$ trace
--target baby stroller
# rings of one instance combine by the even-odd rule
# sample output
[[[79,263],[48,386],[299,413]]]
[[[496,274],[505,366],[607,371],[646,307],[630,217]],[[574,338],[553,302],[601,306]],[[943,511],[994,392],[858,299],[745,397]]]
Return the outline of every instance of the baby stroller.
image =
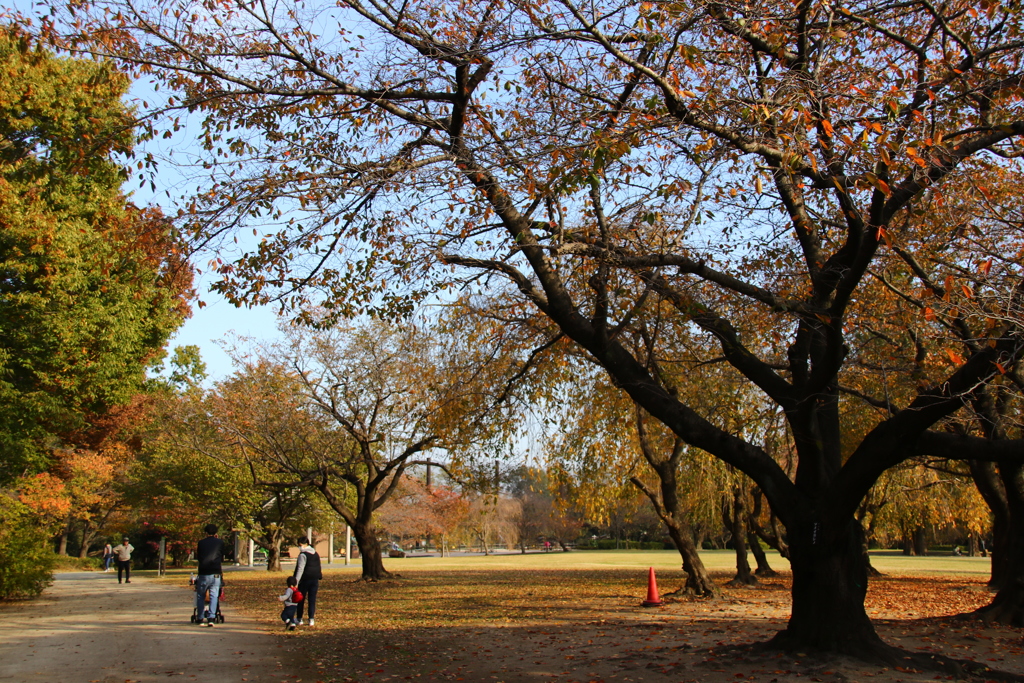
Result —
[[[221,605],[225,598],[224,583],[223,575],[221,578],[219,589],[216,614],[212,616],[215,623],[224,623],[225,621],[221,608]],[[194,624],[202,622],[205,614],[209,612],[209,608],[210,602],[208,592],[204,597],[204,612],[200,614],[198,608],[194,608],[190,621]],[[194,574],[190,576],[189,586],[197,586],[196,577]]]

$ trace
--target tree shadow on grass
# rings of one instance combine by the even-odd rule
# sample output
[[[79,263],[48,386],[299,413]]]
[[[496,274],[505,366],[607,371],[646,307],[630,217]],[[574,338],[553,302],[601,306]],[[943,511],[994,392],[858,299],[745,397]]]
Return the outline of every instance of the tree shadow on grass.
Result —
[[[974,661],[945,654],[937,650],[971,644],[970,634],[950,636],[944,644],[927,650],[892,648],[896,661],[874,663],[828,653],[783,652],[766,646],[765,639],[781,626],[776,622],[733,619],[642,620],[613,618],[584,622],[522,626],[488,626],[398,630],[334,629],[330,632],[302,633],[303,647],[325,663],[325,672],[346,672],[324,680],[338,681],[380,679],[447,680],[523,682],[532,681],[599,682],[622,681],[723,683],[736,680],[883,681],[933,680],[937,677],[971,680],[1021,681],[1024,657],[1003,657],[1004,662],[986,662],[1019,633],[1006,632],[973,650]],[[912,624],[896,623],[893,630],[908,644],[926,639],[937,630],[932,619]],[[1006,659],[1014,670],[1000,670]]]
[[[322,583],[316,629],[298,633],[302,647],[322,663],[323,680],[418,680],[611,682],[616,681],[734,683],[739,679],[765,681],[920,681],[958,677],[977,680],[1024,680],[1021,629],[980,627],[977,623],[952,624],[940,618],[874,620],[882,640],[894,648],[884,660],[870,661],[828,654],[771,649],[764,644],[786,627],[789,607],[786,579],[726,593],[722,600],[668,599],[662,608],[642,609],[645,581],[637,572],[593,570],[512,572],[463,570],[458,572],[408,572],[403,580],[366,583],[328,580]],[[879,589],[878,600],[894,602],[890,614],[931,613],[954,600],[951,593],[920,597],[920,585],[899,580]],[[943,583],[929,580],[928,585],[942,587]]]

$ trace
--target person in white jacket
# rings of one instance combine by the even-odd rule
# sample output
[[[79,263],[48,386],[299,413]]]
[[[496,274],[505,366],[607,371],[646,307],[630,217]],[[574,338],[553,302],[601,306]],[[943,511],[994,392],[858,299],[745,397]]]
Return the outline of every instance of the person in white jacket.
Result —
[[[113,553],[116,559],[118,578],[118,583],[122,584],[122,572],[124,575],[124,583],[130,583],[131,555],[135,548],[129,542],[129,538],[125,536],[120,545],[114,546]]]
[[[313,627],[316,608],[317,595],[319,582],[322,578],[321,562],[318,554],[314,548],[309,545],[309,539],[305,536],[298,538],[300,549],[294,573],[298,589],[304,597],[298,604],[297,611],[297,624],[301,625],[303,621],[303,612],[304,606],[308,608],[309,625]]]

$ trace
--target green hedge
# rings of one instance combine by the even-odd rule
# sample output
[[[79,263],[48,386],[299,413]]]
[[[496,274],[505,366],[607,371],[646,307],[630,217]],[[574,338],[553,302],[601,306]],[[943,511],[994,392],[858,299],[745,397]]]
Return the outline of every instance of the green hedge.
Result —
[[[102,560],[95,558],[81,558],[57,555],[53,555],[53,565],[52,567],[54,571],[97,571],[102,569]]]
[[[577,545],[577,549],[583,549],[614,550],[618,544],[618,549],[662,550],[667,549],[674,549],[674,545],[670,542],[654,541],[647,541],[643,542],[627,540],[620,540],[617,542],[613,539],[598,539],[598,540],[585,543],[581,543]]]
[[[52,581],[54,555],[48,546],[49,540],[46,533],[40,529],[29,509],[6,492],[0,491],[0,599],[6,599],[39,595]]]

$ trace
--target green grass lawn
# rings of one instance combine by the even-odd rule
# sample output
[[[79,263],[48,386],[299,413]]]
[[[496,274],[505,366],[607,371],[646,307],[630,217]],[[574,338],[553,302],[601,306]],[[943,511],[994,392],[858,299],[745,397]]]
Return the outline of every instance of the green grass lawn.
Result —
[[[505,554],[486,556],[462,556],[442,558],[436,555],[399,558],[384,558],[385,569],[395,572],[466,570],[512,570],[577,569],[582,570],[635,569],[639,572],[653,566],[659,576],[670,577],[681,569],[680,555],[674,550],[581,550],[569,552],[553,551],[549,553]],[[991,566],[989,558],[955,557],[947,554],[918,557],[904,556],[900,550],[871,551],[871,560],[874,567],[886,575],[945,576],[961,575],[987,579]],[[735,572],[735,553],[730,550],[710,550],[699,553],[709,571],[718,574]],[[355,559],[347,566],[341,561],[322,565],[326,572],[361,572],[360,559]],[[768,551],[769,562],[774,569],[784,571],[789,569],[789,563],[774,551]],[[170,576],[186,576],[196,570],[192,568],[167,569]],[[156,576],[154,569],[133,572],[144,576]],[[283,572],[290,573],[294,565],[286,564]],[[749,556],[749,561],[754,564],[753,556]]]
[[[384,558],[384,565],[390,571],[440,570],[459,569],[550,569],[561,568],[594,569],[632,568],[641,569],[653,567],[660,573],[679,569],[681,565],[680,555],[675,550],[581,550],[567,553],[558,551],[548,553],[506,554],[486,556]],[[990,571],[990,560],[986,558],[955,557],[947,554],[919,557],[904,556],[900,550],[871,551],[871,560],[876,569],[887,574],[934,574],[987,575]],[[700,556],[708,569],[713,572],[729,572],[735,569],[735,553],[730,550],[701,551]],[[769,562],[776,570],[789,570],[788,562],[775,551],[768,551]],[[359,571],[359,559],[348,566],[338,563],[322,565],[330,571]]]

